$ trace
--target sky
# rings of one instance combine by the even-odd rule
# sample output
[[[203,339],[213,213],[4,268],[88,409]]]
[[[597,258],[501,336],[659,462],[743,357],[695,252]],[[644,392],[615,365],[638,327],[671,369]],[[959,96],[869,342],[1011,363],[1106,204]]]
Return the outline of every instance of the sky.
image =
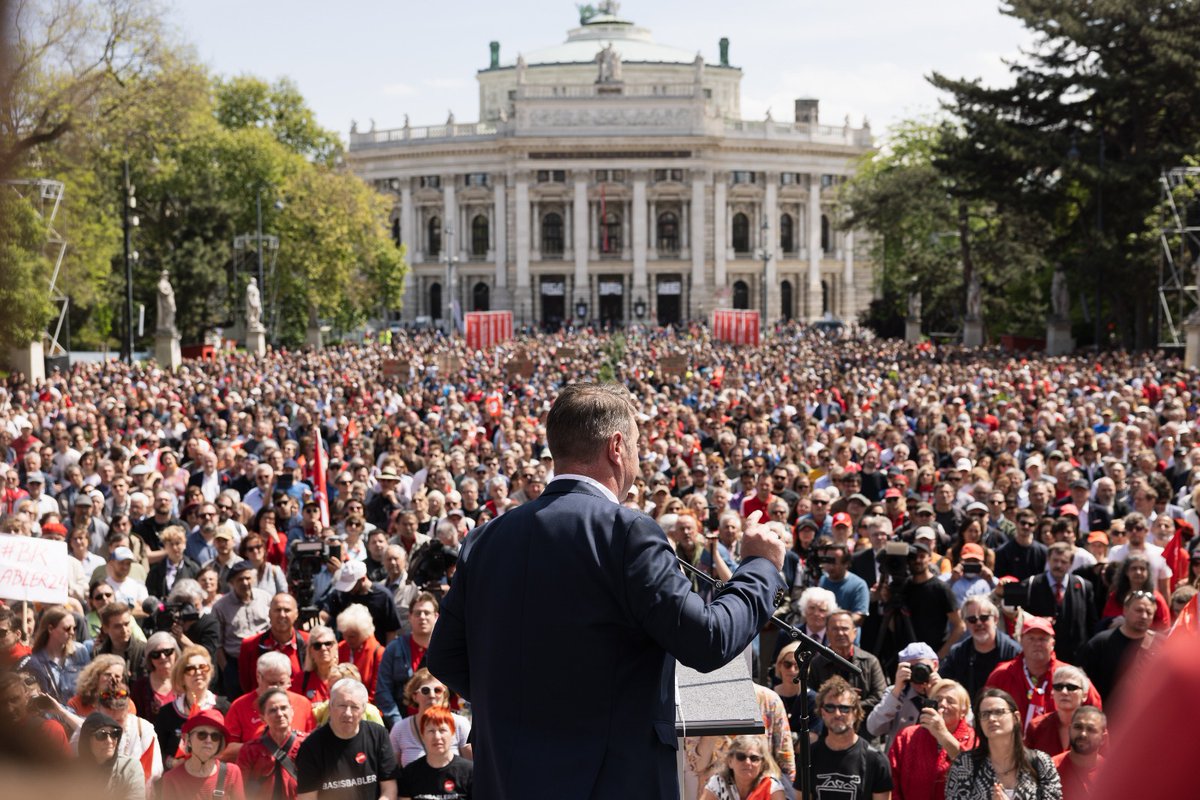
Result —
[[[287,77],[296,83],[322,125],[346,138],[353,119],[364,129],[401,127],[406,113],[414,126],[444,123],[451,109],[459,123],[478,120],[477,70],[488,66],[490,40],[501,42],[501,63],[513,61],[517,54],[560,43],[579,21],[575,3],[567,0],[511,0],[505,4],[451,0],[344,0],[335,4],[310,0],[167,0],[171,21],[205,64],[221,75],[251,74],[270,80]],[[730,38],[730,63],[742,68],[741,102],[744,119],[763,119],[769,108],[775,120],[790,119],[796,97],[818,97],[822,124],[841,124],[847,115],[856,127],[867,117],[877,136],[900,120],[937,112],[939,95],[925,78],[934,70],[953,77],[981,78],[989,86],[1007,83],[1005,61],[1033,43],[1023,26],[998,11],[998,0],[693,0],[688,4],[658,0],[624,0],[620,15],[651,30],[656,42],[702,53],[709,63],[718,61],[718,39]]]

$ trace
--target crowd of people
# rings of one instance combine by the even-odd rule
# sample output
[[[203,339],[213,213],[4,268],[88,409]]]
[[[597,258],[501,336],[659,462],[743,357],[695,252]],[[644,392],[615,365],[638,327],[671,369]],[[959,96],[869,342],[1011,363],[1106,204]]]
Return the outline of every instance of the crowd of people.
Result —
[[[1053,359],[848,336],[835,340],[788,325],[754,349],[713,341],[705,329],[529,335],[484,353],[433,333],[400,334],[387,341],[257,357],[230,353],[168,373],[146,365],[79,364],[34,385],[13,374],[0,389],[0,534],[63,541],[69,567],[68,597],[54,605],[7,597],[0,606],[0,726],[8,754],[58,754],[124,797],[469,798],[472,784],[471,709],[423,664],[462,545],[487,521],[539,498],[556,473],[545,435],[546,414],[562,386],[607,371],[628,388],[639,413],[638,476],[623,503],[654,518],[679,558],[722,581],[739,569],[741,536],[756,514],[789,545],[782,573],[790,589],[776,613],[861,668],[852,674],[819,657],[808,667],[815,797],[1088,798],[1110,739],[1176,619],[1193,609],[1200,584],[1200,410],[1195,377],[1167,358],[1152,362],[1123,352]],[[768,627],[756,642],[756,694],[766,735],[689,738],[684,744],[686,800],[798,796],[799,646]],[[696,578],[694,590],[711,599],[713,589]]]

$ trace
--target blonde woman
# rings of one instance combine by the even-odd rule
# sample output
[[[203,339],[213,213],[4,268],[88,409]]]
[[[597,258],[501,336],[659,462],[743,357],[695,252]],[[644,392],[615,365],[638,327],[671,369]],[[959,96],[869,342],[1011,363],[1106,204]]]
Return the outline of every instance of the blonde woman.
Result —
[[[785,794],[779,771],[767,748],[765,736],[738,736],[731,743],[723,770],[712,776],[701,791],[699,800],[783,800]]]

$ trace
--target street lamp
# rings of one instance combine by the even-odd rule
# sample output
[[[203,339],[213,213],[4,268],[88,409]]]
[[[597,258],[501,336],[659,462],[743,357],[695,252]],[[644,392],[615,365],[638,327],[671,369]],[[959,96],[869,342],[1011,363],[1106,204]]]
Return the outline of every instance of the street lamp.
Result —
[[[582,323],[587,318],[588,306],[587,302],[582,299],[576,302],[575,309],[576,315]]]
[[[639,297],[639,298],[635,300],[633,307],[634,315],[640,320],[644,318],[647,310],[646,301]]]
[[[763,262],[762,287],[761,295],[762,309],[761,328],[764,335],[767,330],[768,302],[768,269],[771,256],[770,239],[769,241],[770,229],[769,222],[764,214],[761,230],[761,255]]]
[[[454,235],[453,225],[449,222],[444,226],[443,234],[445,242],[446,284],[446,322],[448,335],[453,337],[455,333],[455,326],[453,314],[455,293],[454,288],[457,259],[453,243]]]
[[[256,189],[256,230],[257,252],[257,279],[260,295],[265,297],[264,263],[263,246],[262,215],[261,199],[263,187],[259,185]],[[275,211],[281,211],[284,207],[282,200],[277,199],[274,204]]]

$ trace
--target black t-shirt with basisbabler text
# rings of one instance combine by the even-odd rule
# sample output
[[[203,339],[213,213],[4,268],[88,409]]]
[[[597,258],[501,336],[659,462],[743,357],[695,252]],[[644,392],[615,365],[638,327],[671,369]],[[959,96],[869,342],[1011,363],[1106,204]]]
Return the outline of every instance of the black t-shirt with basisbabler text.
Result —
[[[356,735],[348,740],[337,736],[329,725],[323,726],[312,732],[299,749],[296,758],[298,794],[315,791],[321,800],[378,800],[381,781],[394,780],[397,772],[395,758],[385,729],[377,724],[363,720]]]

